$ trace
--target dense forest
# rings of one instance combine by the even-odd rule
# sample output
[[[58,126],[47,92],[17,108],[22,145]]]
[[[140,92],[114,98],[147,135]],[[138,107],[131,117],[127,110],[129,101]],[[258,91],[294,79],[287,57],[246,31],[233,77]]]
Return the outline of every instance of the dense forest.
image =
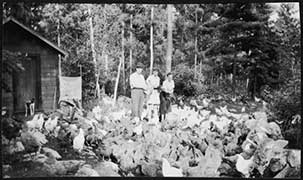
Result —
[[[104,94],[130,97],[129,75],[135,70],[137,62],[143,63],[145,67],[143,73],[146,78],[151,73],[153,68],[160,68],[160,77],[162,81],[168,72],[172,72],[175,83],[175,93],[179,96],[197,99],[201,97],[219,96],[231,99],[235,98],[240,101],[244,99],[251,100],[259,98],[267,102],[271,112],[271,118],[279,120],[283,136],[288,140],[294,140],[288,144],[293,148],[301,148],[301,143],[293,139],[299,136],[300,130],[291,124],[294,115],[301,114],[301,41],[300,20],[295,16],[298,12],[293,3],[281,3],[278,9],[274,9],[267,3],[194,4],[97,4],[84,4],[76,3],[72,4],[12,3],[7,2],[3,5],[3,19],[13,16],[48,39],[55,43],[61,48],[68,52],[68,56],[61,59],[61,71],[63,76],[82,76],[82,91],[83,107],[89,109],[93,107],[93,102]],[[2,56],[4,60],[18,56],[6,52]],[[119,73],[119,80],[117,91],[115,94],[115,84]],[[272,19],[273,10],[277,13],[277,17]]]

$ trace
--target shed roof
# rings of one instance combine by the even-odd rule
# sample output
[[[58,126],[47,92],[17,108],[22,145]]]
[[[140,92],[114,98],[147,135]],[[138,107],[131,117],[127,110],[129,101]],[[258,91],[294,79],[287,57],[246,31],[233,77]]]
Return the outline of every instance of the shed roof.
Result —
[[[44,42],[45,43],[49,46],[57,51],[62,55],[67,56],[68,54],[68,53],[60,48],[56,45],[40,35],[36,32],[27,27],[23,24],[13,17],[11,17],[13,16],[9,17],[3,22],[3,26],[9,22],[12,22],[16,24],[22,28],[29,33],[33,35],[37,38]]]

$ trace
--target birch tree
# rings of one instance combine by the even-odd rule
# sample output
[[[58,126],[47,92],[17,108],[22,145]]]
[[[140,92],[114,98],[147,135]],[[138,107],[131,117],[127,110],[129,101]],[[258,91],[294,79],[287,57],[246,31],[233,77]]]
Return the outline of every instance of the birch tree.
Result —
[[[153,11],[154,7],[152,5],[151,10],[151,18],[150,33],[150,76],[152,73],[154,59],[153,54]]]
[[[94,34],[93,19],[91,11],[91,5],[88,5],[89,22],[90,36],[91,49],[93,58],[95,74],[96,83],[95,81],[96,86],[95,93],[95,97],[100,98],[100,92],[99,79],[99,75],[98,71],[99,72],[97,63],[97,59],[96,54],[94,40]]]
[[[172,52],[173,48],[172,29],[173,24],[172,19],[172,8],[173,8],[171,4],[168,4],[167,7],[167,28],[168,32],[167,39],[167,54],[166,59],[167,57],[166,62],[166,73],[171,72],[172,60]]]

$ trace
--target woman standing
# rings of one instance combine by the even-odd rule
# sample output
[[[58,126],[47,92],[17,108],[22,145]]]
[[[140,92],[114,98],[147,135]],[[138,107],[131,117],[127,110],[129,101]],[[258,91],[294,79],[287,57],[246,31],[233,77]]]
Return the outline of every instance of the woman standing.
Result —
[[[165,120],[166,116],[167,113],[171,111],[171,98],[172,100],[175,85],[173,80],[173,76],[172,73],[168,73],[166,79],[163,83],[161,90],[162,88],[162,90],[160,94],[160,117],[161,121],[164,120]]]
[[[160,78],[158,75],[158,71],[159,70],[155,69],[153,70],[153,74],[147,78],[147,82],[149,90],[149,95],[147,103],[148,109],[148,118],[150,123],[156,123],[159,119],[157,118],[159,118],[158,114],[160,102],[159,93],[160,82]]]

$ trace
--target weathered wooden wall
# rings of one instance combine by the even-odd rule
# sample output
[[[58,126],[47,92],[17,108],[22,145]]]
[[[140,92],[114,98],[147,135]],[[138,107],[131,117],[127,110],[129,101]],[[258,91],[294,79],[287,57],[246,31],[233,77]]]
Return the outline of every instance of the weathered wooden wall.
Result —
[[[28,32],[12,22],[7,22],[3,27],[3,49],[11,51],[16,51],[30,54],[36,56],[36,55],[40,57],[41,86],[40,101],[41,103],[40,110],[49,111],[53,109],[54,101],[55,89],[56,91],[56,106],[57,102],[59,93],[58,72],[58,52],[52,48],[47,44]],[[10,99],[5,101],[10,102]]]

